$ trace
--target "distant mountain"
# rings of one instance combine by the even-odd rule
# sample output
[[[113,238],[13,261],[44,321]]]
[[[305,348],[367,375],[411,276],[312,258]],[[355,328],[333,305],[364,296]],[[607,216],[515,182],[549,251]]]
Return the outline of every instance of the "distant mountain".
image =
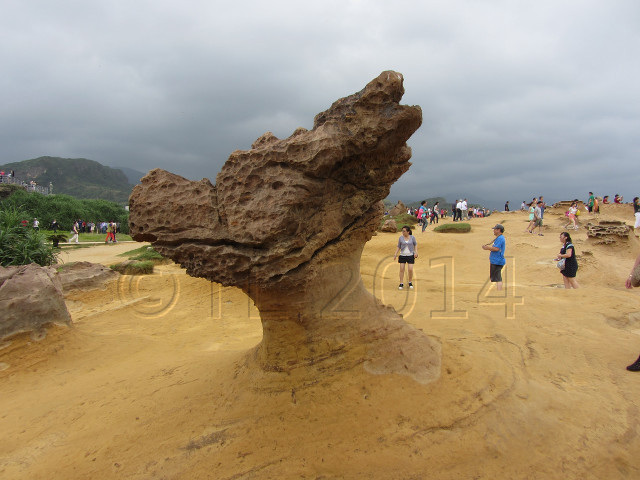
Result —
[[[142,172],[126,167],[112,167],[120,170],[124,173],[127,178],[129,183],[133,185],[136,185],[140,183],[140,179],[147,173]]]
[[[15,178],[26,182],[35,181],[38,185],[47,186],[52,182],[54,194],[66,194],[79,198],[108,200],[126,204],[133,187],[123,171],[105,166],[95,161],[82,158],[74,159],[44,156],[34,159],[0,165],[0,169],[15,171]]]

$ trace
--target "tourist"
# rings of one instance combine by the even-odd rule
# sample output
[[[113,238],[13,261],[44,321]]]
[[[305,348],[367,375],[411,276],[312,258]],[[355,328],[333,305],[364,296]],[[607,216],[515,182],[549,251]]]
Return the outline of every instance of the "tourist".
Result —
[[[638,229],[640,229],[640,201],[639,197],[634,197],[633,202],[634,213],[635,219],[634,232],[638,237]]]
[[[632,279],[634,270],[640,266],[640,255],[638,255],[629,275],[626,280],[625,285],[627,289],[631,289],[633,287],[632,283]],[[640,355],[637,360],[632,364],[626,367],[627,370],[636,372],[640,371]]]
[[[37,218],[34,218],[33,223],[33,229],[37,231],[39,231],[39,222]]]
[[[485,250],[489,250],[490,254],[489,258],[490,262],[490,281],[496,284],[498,291],[502,290],[503,285],[501,272],[506,262],[504,255],[506,246],[506,243],[504,235],[504,227],[500,224],[496,224],[493,228],[493,233],[496,238],[493,241],[481,246]]]
[[[58,223],[57,223],[56,219],[54,219],[51,224],[51,229],[53,230],[54,234],[56,234],[59,227]]]
[[[589,195],[587,203],[587,208],[588,212],[593,213],[593,210],[595,199],[593,192],[589,192]]]
[[[558,256],[554,259],[559,262],[558,266],[563,277],[564,284],[566,289],[574,288],[575,289],[579,287],[576,277],[578,266],[574,247],[570,235],[566,232],[562,232],[559,237],[561,242],[563,245]]]
[[[68,240],[68,243],[71,243],[71,241],[75,241],[75,243],[79,243],[78,236],[79,231],[79,227],[77,222],[74,222],[71,233],[74,235]]]
[[[622,204],[623,202],[623,197],[618,195],[619,194],[615,194],[614,197],[614,203],[617,204]]]
[[[506,212],[510,211],[509,206],[509,201],[506,201],[504,208],[504,211],[508,211]]]
[[[399,275],[400,282],[398,289],[401,290],[404,288],[404,280],[405,264],[408,264],[408,285],[409,289],[413,289],[412,279],[413,275],[413,265],[418,255],[417,242],[409,226],[402,226],[402,234],[399,238],[396,252],[394,256],[394,261],[397,257],[400,266]]]
[[[462,218],[462,200],[458,200],[456,204],[455,214],[454,217],[454,221],[460,220],[461,222]]]
[[[569,224],[565,227],[567,228],[571,228],[576,230],[578,229],[577,220],[576,216],[578,211],[577,203],[573,202],[570,207],[567,213],[568,218],[573,222]]]
[[[431,215],[430,224],[434,223],[439,223],[439,218],[438,218],[440,213],[439,202],[436,202],[433,208]]]
[[[467,200],[466,198],[462,201],[461,206],[461,210],[462,210],[460,219],[462,219],[462,215],[464,215],[465,220],[467,220],[469,219],[468,214],[468,207]]]
[[[523,201],[520,208],[521,211],[526,211],[526,203],[527,202]]]
[[[525,231],[529,233],[533,233],[532,229],[535,228],[535,211],[536,205],[533,201],[529,206],[529,223]],[[534,201],[536,200],[534,197]]]
[[[609,196],[607,195],[606,194],[603,198],[603,204],[609,204]]]
[[[534,233],[533,232],[537,226],[538,228],[538,235],[543,237],[542,230],[543,223],[542,212],[542,207],[543,201],[539,200],[536,205],[534,209],[534,226],[530,233]]]

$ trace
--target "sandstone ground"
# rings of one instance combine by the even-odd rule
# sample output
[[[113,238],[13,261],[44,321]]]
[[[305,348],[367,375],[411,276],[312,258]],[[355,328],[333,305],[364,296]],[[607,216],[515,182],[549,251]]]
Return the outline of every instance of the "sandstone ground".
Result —
[[[526,213],[496,213],[489,218],[472,220],[469,234],[414,233],[420,244],[414,291],[397,291],[397,265],[391,261],[399,233],[378,233],[365,247],[360,267],[365,287],[442,345],[441,378],[424,386],[402,375],[372,375],[360,367],[310,378],[303,373],[260,372],[251,367],[249,351],[261,341],[261,325],[255,308],[241,291],[189,277],[176,265],[159,266],[151,277],[123,277],[100,290],[74,291],[66,297],[74,328],[52,327],[45,338],[37,341],[23,334],[0,345],[0,478],[6,479],[47,479],[126,478],[130,479],[349,478],[403,479],[440,478],[623,479],[640,477],[640,374],[624,370],[640,353],[640,291],[626,291],[623,283],[640,248],[636,239],[607,246],[593,244],[582,229],[572,233],[579,257],[578,290],[564,290],[554,260],[564,219],[562,212],[547,211],[545,236],[525,234]],[[503,223],[507,242],[506,295],[488,289],[488,254],[479,247],[492,239],[492,225]],[[108,265],[122,259],[115,255],[136,247],[132,243],[75,250],[64,254],[64,261],[87,260]],[[630,206],[604,208],[600,218],[633,220]]]

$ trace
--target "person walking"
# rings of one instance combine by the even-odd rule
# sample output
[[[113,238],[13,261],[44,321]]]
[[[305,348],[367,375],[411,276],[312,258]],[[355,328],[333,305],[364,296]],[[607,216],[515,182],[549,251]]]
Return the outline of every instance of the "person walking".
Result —
[[[57,219],[54,219],[51,224],[51,229],[53,230],[54,234],[57,234],[57,229],[58,231],[59,226],[56,220]]]
[[[493,233],[495,238],[492,242],[482,245],[482,249],[490,251],[489,259],[490,263],[490,281],[497,284],[497,290],[501,291],[503,287],[503,284],[501,272],[506,262],[504,255],[506,247],[506,241],[504,235],[504,227],[500,224],[496,224],[493,228]]]
[[[72,232],[70,232],[74,235],[68,240],[68,243],[72,243],[70,242],[75,241],[75,243],[79,243],[78,237],[79,229],[77,221],[76,223],[75,221],[72,228]]]
[[[402,235],[399,237],[396,252],[394,256],[394,260],[398,257],[399,267],[399,277],[400,281],[398,289],[403,291],[404,285],[404,280],[405,264],[408,265],[408,285],[409,289],[413,289],[414,287],[412,283],[414,261],[418,256],[417,242],[409,226],[402,226]]]
[[[509,201],[506,201],[506,202],[504,206],[504,211],[506,211],[506,212],[510,211],[509,205]]]
[[[563,276],[564,285],[567,290],[573,288],[575,289],[580,288],[576,278],[578,267],[575,251],[575,247],[573,246],[571,236],[566,232],[562,232],[559,237],[561,242],[563,245],[558,256],[557,256],[555,260],[561,262],[564,258],[564,264],[559,264],[560,271]]]
[[[630,289],[634,287],[633,283],[634,271],[640,267],[640,255],[638,255],[632,268],[630,273],[627,278],[624,286],[628,289]],[[637,360],[625,368],[629,371],[636,372],[640,371],[640,355]]]
[[[573,202],[570,207],[567,213],[568,218],[569,218],[572,223],[568,224],[566,228],[571,228],[577,230],[578,228],[577,221],[577,217],[576,217],[578,210],[577,203]]]
[[[533,228],[535,228],[535,211],[536,205],[535,198],[534,200],[530,205],[528,210],[529,212],[529,222],[528,226],[525,231],[529,233],[533,233]]]
[[[35,231],[39,231],[39,222],[37,218],[34,218],[33,223],[33,228]]]

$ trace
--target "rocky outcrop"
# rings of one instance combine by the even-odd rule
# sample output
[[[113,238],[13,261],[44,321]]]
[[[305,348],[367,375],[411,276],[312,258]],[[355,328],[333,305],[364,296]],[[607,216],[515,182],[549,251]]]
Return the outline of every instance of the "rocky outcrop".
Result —
[[[628,241],[633,230],[632,227],[621,221],[604,220],[597,223],[587,223],[586,227],[587,237],[597,244],[613,244],[622,241]]]
[[[64,301],[61,281],[55,269],[50,267],[41,267],[35,264],[25,266],[7,267],[0,267],[0,340],[22,332],[37,332],[42,330],[46,324],[55,323],[71,325],[71,318]]]
[[[251,151],[233,151],[213,184],[208,180],[192,181],[159,169],[148,173],[130,196],[130,232],[137,241],[151,241],[157,251],[182,265],[191,275],[242,288],[254,301],[260,312],[264,338],[252,357],[264,370],[280,371],[303,367],[320,370],[364,364],[371,372],[408,374],[425,383],[439,376],[439,345],[408,324],[390,308],[385,307],[364,288],[358,268],[364,244],[380,225],[384,200],[392,184],[410,167],[411,150],[405,143],[421,123],[421,108],[398,104],[404,92],[402,75],[389,71],[382,74],[357,93],[336,101],[329,109],[315,116],[313,130],[298,129],[284,141],[268,132],[253,143]]]
[[[386,219],[384,223],[381,228],[381,231],[386,232],[392,232],[394,233],[398,231],[397,225],[394,219]]]
[[[63,290],[66,293],[72,290],[78,290],[101,289],[105,287],[107,283],[117,278],[120,275],[115,271],[103,265],[84,261],[82,262],[76,262],[59,266],[58,272]]]
[[[392,208],[390,210],[388,213],[391,216],[396,216],[407,212],[407,208],[401,201],[397,201],[399,202]]]

